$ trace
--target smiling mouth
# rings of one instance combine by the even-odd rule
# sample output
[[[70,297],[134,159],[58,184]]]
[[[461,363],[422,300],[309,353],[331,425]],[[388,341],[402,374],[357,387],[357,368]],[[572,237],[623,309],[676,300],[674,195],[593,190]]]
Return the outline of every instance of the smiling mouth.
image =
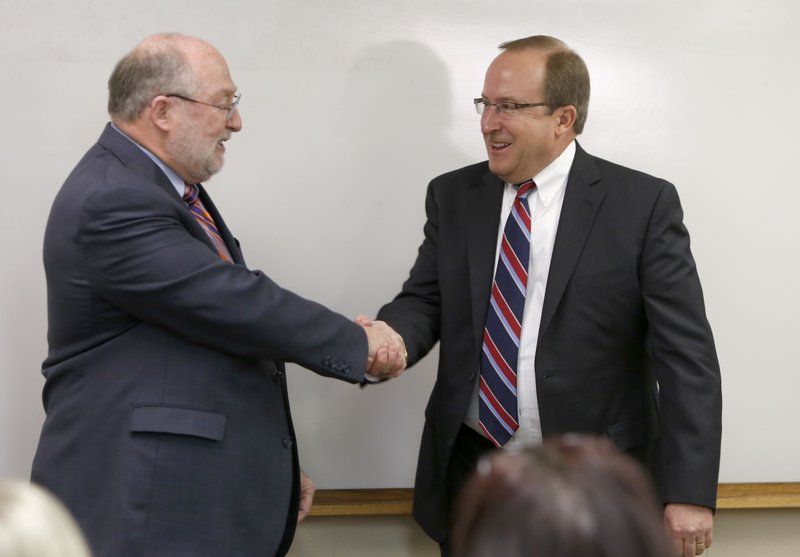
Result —
[[[490,142],[489,144],[490,148],[490,152],[500,152],[510,147],[511,145],[510,143],[498,142]]]

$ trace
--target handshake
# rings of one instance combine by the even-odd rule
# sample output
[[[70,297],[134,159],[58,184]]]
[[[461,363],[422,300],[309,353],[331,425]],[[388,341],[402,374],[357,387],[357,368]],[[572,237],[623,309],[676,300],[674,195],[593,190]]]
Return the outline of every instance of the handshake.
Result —
[[[363,315],[356,316],[355,322],[363,327],[368,337],[368,347],[367,374],[379,379],[386,379],[399,376],[406,367],[407,363],[407,354],[402,337],[383,321],[374,321]]]

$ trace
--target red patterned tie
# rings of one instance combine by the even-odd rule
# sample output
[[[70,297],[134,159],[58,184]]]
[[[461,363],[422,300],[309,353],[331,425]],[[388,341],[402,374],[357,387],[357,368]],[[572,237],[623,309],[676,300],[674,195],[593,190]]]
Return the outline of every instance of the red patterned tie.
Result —
[[[531,222],[527,196],[536,187],[532,180],[520,185],[504,229],[485,325],[480,372],[479,423],[485,435],[498,447],[502,447],[513,435],[518,428],[517,390],[517,365],[522,319],[526,293],[531,240],[530,236]]]
[[[217,253],[222,260],[229,262],[233,262],[232,258],[212,218],[203,205],[199,197],[199,189],[197,185],[186,183],[183,198],[188,205],[198,223],[202,226],[214,245]]]

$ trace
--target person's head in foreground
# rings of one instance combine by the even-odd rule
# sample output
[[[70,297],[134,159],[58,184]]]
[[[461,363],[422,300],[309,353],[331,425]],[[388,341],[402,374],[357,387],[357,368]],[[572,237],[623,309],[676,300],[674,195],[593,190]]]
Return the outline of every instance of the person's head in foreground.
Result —
[[[45,490],[28,482],[5,480],[0,482],[0,557],[91,557],[90,550],[78,525],[68,511],[58,500]]]
[[[496,451],[480,461],[477,470],[461,492],[452,537],[456,557],[671,557],[656,499],[648,477],[637,462],[615,449],[608,440],[574,435],[546,439],[544,446],[524,451]]]

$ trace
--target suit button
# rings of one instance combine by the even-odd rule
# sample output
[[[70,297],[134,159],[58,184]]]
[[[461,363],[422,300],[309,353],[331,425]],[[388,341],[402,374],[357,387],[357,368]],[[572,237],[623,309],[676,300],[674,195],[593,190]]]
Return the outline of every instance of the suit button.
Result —
[[[343,374],[347,375],[350,373],[350,369],[349,365],[342,365],[340,369],[340,370]]]
[[[276,368],[273,372],[273,375],[277,377],[278,376],[282,375],[282,371],[281,370]]]
[[[469,376],[469,380],[471,383],[475,381],[477,377],[477,373],[476,372],[472,372]]]
[[[283,443],[284,447],[288,448],[292,448],[294,444],[294,442],[292,438],[291,437],[287,437],[283,439]]]
[[[445,443],[447,447],[452,447],[454,443],[455,439],[455,438],[450,437],[452,438],[447,438]]]

